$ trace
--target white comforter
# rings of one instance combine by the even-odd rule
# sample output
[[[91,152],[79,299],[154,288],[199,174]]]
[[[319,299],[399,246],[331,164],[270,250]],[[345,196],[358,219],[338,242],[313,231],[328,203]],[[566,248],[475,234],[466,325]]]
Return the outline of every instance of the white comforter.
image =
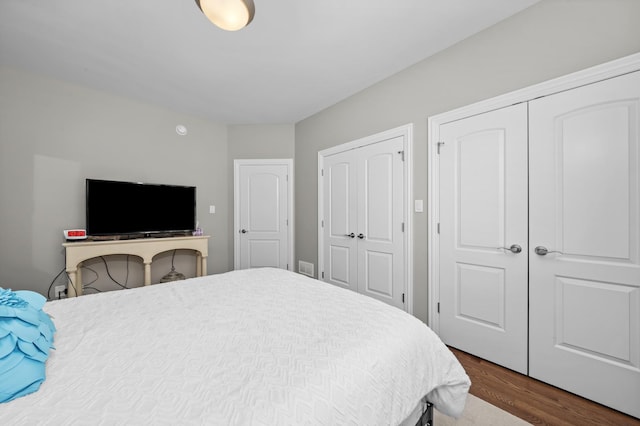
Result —
[[[370,298],[295,274],[277,269],[253,269],[136,289],[112,292],[46,303],[44,310],[52,316],[58,330],[53,351],[47,363],[47,379],[38,392],[0,406],[0,425],[64,424],[69,425],[202,424],[219,425],[398,425],[425,395],[441,412],[456,416],[461,413],[470,381],[457,360],[429,328],[408,314]]]

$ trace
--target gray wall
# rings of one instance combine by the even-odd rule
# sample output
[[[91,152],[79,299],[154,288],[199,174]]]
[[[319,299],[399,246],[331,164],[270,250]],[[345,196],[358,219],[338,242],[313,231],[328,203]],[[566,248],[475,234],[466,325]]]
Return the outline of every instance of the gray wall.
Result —
[[[414,123],[414,198],[427,200],[427,117],[640,51],[640,25],[636,22],[640,12],[640,0],[544,0],[530,8],[319,113],[296,124],[295,166],[296,170],[296,259],[317,263],[317,151],[408,123]],[[414,314],[423,321],[427,321],[427,213],[414,213]]]
[[[16,289],[31,289],[45,294],[50,282],[64,266],[62,229],[84,226],[84,178],[93,178],[191,185],[197,186],[198,219],[205,232],[213,236],[209,244],[208,270],[212,273],[226,271],[228,267],[227,203],[229,186],[226,126],[113,95],[6,68],[0,68],[0,286]],[[170,270],[170,256],[163,255],[153,264],[152,279],[156,282]],[[189,276],[195,274],[195,261],[186,252],[177,256],[177,269]],[[116,279],[123,281],[126,273],[124,256],[115,259],[111,266]],[[142,263],[131,262],[130,283],[142,282]],[[103,281],[106,275],[99,261],[86,263],[98,271]],[[177,136],[175,128],[180,123],[188,128],[188,136]],[[219,205],[216,215],[210,215],[207,208],[211,204]],[[93,280],[93,273],[86,271],[87,280]],[[58,284],[66,283],[62,276]]]
[[[271,125],[228,125],[229,182],[233,185],[233,160],[238,159],[289,159],[294,157],[295,139],[295,128],[293,124],[275,124]],[[234,233],[230,232],[228,249],[229,261],[228,269],[232,270],[234,266]],[[232,211],[234,203],[234,190],[230,187],[228,203]],[[232,230],[234,221],[233,212],[228,216],[228,229]]]
[[[21,71],[0,67],[0,287],[33,290],[45,294],[54,277],[64,266],[62,229],[85,227],[84,178],[92,178],[190,185],[197,186],[198,220],[205,233],[212,236],[209,245],[208,273],[218,273],[233,269],[233,158],[294,158],[294,125],[225,125],[186,115],[148,104]],[[143,266],[139,259],[121,255],[108,257],[109,272],[118,281],[134,287],[143,281]],[[104,290],[118,289],[118,285],[111,281],[101,258],[84,262],[84,284],[99,278],[92,286]],[[191,252],[179,250],[175,257],[176,270],[188,276],[195,276],[195,261]],[[156,257],[152,266],[152,282],[158,282],[171,268],[171,252]],[[188,128],[187,136],[177,136],[175,128],[180,123]],[[66,284],[66,277],[62,275],[54,285]],[[216,205],[216,214],[209,214],[209,205]]]

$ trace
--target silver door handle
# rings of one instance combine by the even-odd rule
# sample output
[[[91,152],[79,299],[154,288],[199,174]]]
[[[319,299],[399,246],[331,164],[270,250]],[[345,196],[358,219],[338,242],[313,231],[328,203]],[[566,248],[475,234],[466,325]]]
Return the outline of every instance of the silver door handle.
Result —
[[[521,246],[517,244],[514,244],[509,247],[500,247],[497,249],[503,249],[508,250],[515,254],[522,252],[522,248]]]
[[[541,246],[537,246],[534,250],[537,255],[543,256],[549,253],[554,253],[565,254],[560,251],[553,250],[549,250],[545,247]]]
[[[355,236],[355,235],[353,232],[349,234],[345,234],[344,236],[352,238],[356,237]]]
[[[366,237],[361,233],[356,236],[360,239],[364,239]]]

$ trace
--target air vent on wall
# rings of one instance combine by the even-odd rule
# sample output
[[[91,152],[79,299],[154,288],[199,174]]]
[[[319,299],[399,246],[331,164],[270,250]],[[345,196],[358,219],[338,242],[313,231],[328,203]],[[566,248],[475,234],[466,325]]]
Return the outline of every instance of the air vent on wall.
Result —
[[[312,277],[314,277],[314,265],[315,264],[299,260],[298,272],[301,274],[306,275]]]

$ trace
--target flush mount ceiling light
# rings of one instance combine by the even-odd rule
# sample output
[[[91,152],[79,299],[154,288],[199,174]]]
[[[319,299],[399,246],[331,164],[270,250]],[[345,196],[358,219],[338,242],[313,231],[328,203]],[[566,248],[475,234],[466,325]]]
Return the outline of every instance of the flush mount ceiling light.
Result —
[[[229,31],[234,31],[242,29],[250,23],[254,17],[255,9],[253,0],[194,0],[200,9],[211,22],[222,29]]]

